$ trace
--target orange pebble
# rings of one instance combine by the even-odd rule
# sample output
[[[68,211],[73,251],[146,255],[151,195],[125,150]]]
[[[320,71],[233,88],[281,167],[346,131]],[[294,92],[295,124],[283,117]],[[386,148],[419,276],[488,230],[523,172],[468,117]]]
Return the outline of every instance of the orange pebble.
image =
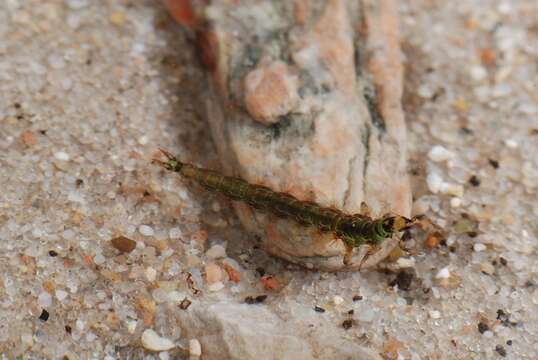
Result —
[[[265,290],[278,291],[280,288],[280,283],[276,277],[272,275],[265,275],[260,280],[264,286]]]

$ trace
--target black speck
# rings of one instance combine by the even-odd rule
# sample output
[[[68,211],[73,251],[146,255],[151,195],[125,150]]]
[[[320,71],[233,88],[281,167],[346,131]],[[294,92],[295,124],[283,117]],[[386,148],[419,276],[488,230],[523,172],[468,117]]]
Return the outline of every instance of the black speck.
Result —
[[[489,163],[494,169],[498,169],[499,167],[499,162],[496,160],[492,159],[488,159]]]
[[[85,182],[81,179],[76,179],[75,183],[77,187],[83,186],[81,185]]]
[[[352,309],[348,311],[349,316],[350,315],[353,315],[354,313],[354,309]]]
[[[398,289],[405,291],[409,291],[414,277],[413,273],[406,271],[402,271],[397,274],[396,280],[395,278],[389,285],[392,286],[398,285]]]
[[[469,180],[469,182],[472,186],[476,187],[480,186],[481,182],[476,175],[472,175]]]
[[[359,295],[354,295],[352,299],[354,302],[359,301],[363,299],[363,296]]]
[[[69,334],[71,334],[72,330],[71,326],[69,325],[65,325],[65,331]]]
[[[506,343],[508,346],[512,346],[512,342],[513,344],[512,340],[507,340]]]
[[[482,322],[479,322],[478,325],[478,330],[482,335],[485,332],[489,330],[489,326],[486,324]]]
[[[266,300],[267,296],[268,295],[259,295],[257,296],[247,296],[244,301],[248,304],[257,304],[262,303]]]
[[[265,269],[261,267],[257,267],[256,270],[256,272],[260,275],[258,276],[263,277],[266,273]]]
[[[16,101],[13,105],[15,109],[19,109],[21,108],[21,104],[17,102]]]
[[[46,321],[48,320],[49,316],[49,312],[47,310],[43,309],[41,315],[40,313],[39,319],[45,322]]]
[[[503,346],[499,345],[497,345],[495,349],[498,354],[502,357],[506,357],[507,355],[507,353]]]
[[[46,135],[47,134],[47,130],[39,130],[39,133],[42,135]]]
[[[49,256],[54,257],[58,256],[58,253],[56,251],[52,250],[51,250],[48,252]]]
[[[326,310],[324,308],[317,306],[314,307],[314,311],[315,311],[319,313],[324,313]]]
[[[17,121],[18,120],[20,120],[24,119],[24,115],[20,114],[16,116]]]
[[[474,237],[478,236],[478,232],[476,231],[470,231],[466,233],[468,234],[467,235],[472,238],[476,238]]]
[[[504,266],[506,266],[508,263],[506,259],[502,257],[499,257],[499,259],[500,263]]]
[[[259,295],[255,297],[255,301],[256,303],[260,303],[264,302],[267,298],[267,295]]]
[[[463,134],[468,135],[474,134],[472,133],[474,132],[470,129],[466,127],[461,127],[460,129]]]
[[[350,329],[353,325],[353,320],[349,319],[348,319],[344,321],[343,320],[342,327],[346,330]]]

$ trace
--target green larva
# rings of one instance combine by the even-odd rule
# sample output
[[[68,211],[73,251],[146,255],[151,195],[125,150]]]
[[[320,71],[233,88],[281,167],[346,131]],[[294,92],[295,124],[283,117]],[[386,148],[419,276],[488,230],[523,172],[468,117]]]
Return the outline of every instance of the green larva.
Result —
[[[259,210],[270,212],[280,217],[293,219],[298,223],[309,226],[314,226],[325,232],[331,232],[344,241],[349,249],[363,245],[376,245],[388,238],[417,224],[418,218],[411,219],[398,215],[387,215],[375,220],[366,214],[347,214],[337,209],[324,207],[309,201],[302,201],[286,193],[274,191],[265,186],[251,184],[239,178],[225,176],[216,171],[200,168],[190,164],[181,162],[168,152],[160,150],[167,157],[166,162],[154,158],[153,162],[168,170],[179,173],[186,178],[190,179],[209,190],[222,194],[233,200],[242,201]]]

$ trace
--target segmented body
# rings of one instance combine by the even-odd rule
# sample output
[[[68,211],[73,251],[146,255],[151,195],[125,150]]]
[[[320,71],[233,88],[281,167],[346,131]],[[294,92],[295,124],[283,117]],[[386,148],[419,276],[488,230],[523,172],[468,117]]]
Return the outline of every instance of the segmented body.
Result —
[[[209,190],[223,194],[233,200],[242,201],[259,210],[270,212],[280,217],[290,218],[301,224],[315,226],[325,232],[332,232],[345,241],[348,246],[355,247],[364,244],[375,244],[408,226],[412,220],[407,219],[400,216],[391,216],[378,219],[372,219],[368,216],[360,214],[350,215],[336,209],[323,207],[313,202],[300,200],[287,193],[277,192],[263,185],[255,185],[238,178],[225,176],[215,171],[201,168],[179,161],[169,153],[161,150],[168,158],[168,162],[154,161],[167,169],[179,173],[185,177],[193,180]]]

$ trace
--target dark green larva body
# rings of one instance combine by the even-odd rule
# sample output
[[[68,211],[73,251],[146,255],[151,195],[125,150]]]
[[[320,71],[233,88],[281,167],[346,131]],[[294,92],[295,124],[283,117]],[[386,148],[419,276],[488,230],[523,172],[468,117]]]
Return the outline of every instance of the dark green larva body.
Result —
[[[323,207],[313,202],[302,201],[286,193],[276,192],[265,186],[251,184],[239,178],[225,176],[215,171],[197,167],[193,165],[180,162],[170,154],[162,151],[168,158],[168,162],[155,161],[167,169],[179,173],[185,177],[194,181],[209,190],[223,194],[233,200],[242,201],[259,210],[270,212],[280,217],[293,219],[300,224],[314,226],[325,232],[332,232],[345,241],[348,246],[355,247],[364,244],[376,244],[389,237],[395,232],[399,231],[410,224],[411,220],[398,216],[391,216],[373,220],[368,216],[360,214],[350,215],[336,209]]]

